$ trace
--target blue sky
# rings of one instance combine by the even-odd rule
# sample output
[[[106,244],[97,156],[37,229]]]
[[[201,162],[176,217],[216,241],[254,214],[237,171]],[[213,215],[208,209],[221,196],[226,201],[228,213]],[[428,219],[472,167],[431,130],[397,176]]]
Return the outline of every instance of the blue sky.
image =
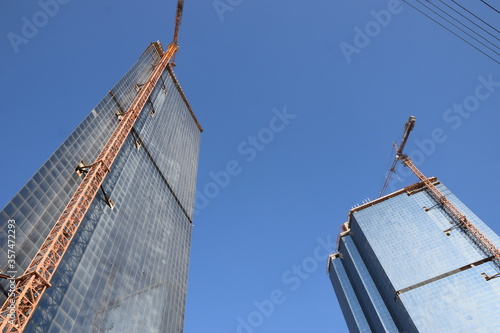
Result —
[[[180,34],[176,73],[203,127],[198,180],[197,214],[194,223],[185,329],[185,333],[268,332],[348,332],[325,270],[327,253],[332,250],[338,230],[353,205],[376,198],[393,157],[392,142],[399,138],[409,114],[418,119],[406,149],[427,176],[436,176],[498,234],[500,223],[494,209],[499,201],[498,191],[500,76],[499,65],[415,10],[395,0],[368,3],[324,0],[301,1],[221,0],[217,11],[213,1],[187,1]],[[171,42],[175,1],[92,1],[59,0],[58,7],[45,7],[36,1],[24,2],[9,0],[0,3],[0,84],[2,95],[0,138],[2,145],[0,169],[0,205],[4,205],[19,189],[136,60],[151,41]],[[392,187],[393,191],[417,180],[400,167]],[[491,24],[499,20],[479,2],[469,5]],[[31,31],[23,25],[37,20],[39,27]],[[357,36],[368,27],[372,36]],[[12,33],[25,39],[12,41]],[[390,20],[381,10],[391,13]]]

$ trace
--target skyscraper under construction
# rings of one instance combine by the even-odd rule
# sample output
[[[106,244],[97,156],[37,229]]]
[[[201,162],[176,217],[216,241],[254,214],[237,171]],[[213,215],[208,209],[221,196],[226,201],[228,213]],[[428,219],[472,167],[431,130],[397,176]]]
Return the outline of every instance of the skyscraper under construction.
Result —
[[[455,332],[459,333],[480,332],[500,332],[500,318],[498,308],[500,301],[500,237],[485,224],[436,178],[426,178],[402,151],[415,117],[410,117],[406,127],[404,139],[397,153],[397,159],[414,172],[421,182],[366,203],[351,210],[339,236],[337,252],[331,255],[328,261],[328,272],[350,332],[427,332]]]
[[[192,220],[201,128],[173,71],[171,60],[177,48],[177,36],[165,51],[159,42],[151,43],[124,77],[115,85],[0,213],[0,219],[3,230],[0,234],[2,281],[1,332],[145,332],[182,332],[186,295]],[[175,36],[178,30],[183,3],[179,0]]]
[[[430,195],[421,182],[350,210],[348,222],[344,225],[336,253],[331,256],[329,262],[329,275],[350,332],[479,332],[500,332],[500,320],[498,310],[500,299],[500,278],[495,276],[499,273],[498,262],[490,255],[483,252],[464,230],[457,226],[443,209]],[[500,238],[434,177],[432,181],[494,244],[500,244]]]

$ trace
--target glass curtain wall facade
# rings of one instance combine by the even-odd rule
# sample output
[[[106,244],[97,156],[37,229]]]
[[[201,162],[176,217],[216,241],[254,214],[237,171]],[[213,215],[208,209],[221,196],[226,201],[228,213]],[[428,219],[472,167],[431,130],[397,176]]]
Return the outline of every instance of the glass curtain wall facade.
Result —
[[[491,278],[500,272],[498,263],[476,246],[474,240],[459,227],[453,224],[445,211],[435,202],[421,183],[419,183],[352,209],[339,237],[337,252],[331,255],[328,262],[329,275],[350,332],[453,332],[457,333],[482,332],[500,332],[500,320],[498,304],[500,304],[500,278]],[[499,248],[500,238],[434,177],[435,184],[460,211],[485,235]]]
[[[182,332],[185,307],[192,220],[201,128],[196,119],[172,70],[169,66],[162,75],[134,126],[103,184],[103,189],[115,205],[112,209],[102,190],[98,193],[54,276],[27,327],[26,332]],[[137,62],[89,114],[0,213],[0,219],[4,232],[0,232],[0,243],[2,254],[1,270],[7,272],[7,220],[16,220],[16,269],[21,276],[83,178],[74,171],[81,161],[92,164],[120,120],[120,114],[126,111],[160,59],[163,51],[158,41],[148,47]],[[7,280],[2,280],[0,301],[5,301],[8,290]]]

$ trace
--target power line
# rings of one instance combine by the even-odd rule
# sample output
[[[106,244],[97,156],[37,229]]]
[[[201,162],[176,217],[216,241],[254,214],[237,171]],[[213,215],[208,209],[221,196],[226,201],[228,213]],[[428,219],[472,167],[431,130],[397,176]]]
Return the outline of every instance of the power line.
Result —
[[[494,30],[498,33],[500,33],[500,31],[498,30],[476,15],[460,4],[455,1],[456,0],[450,0],[457,5],[465,11],[476,18],[489,27]]]
[[[467,40],[455,32],[427,14],[415,6],[411,4],[408,0],[403,0],[403,2],[407,4],[417,11],[424,15],[428,18],[433,21],[459,38],[492,60],[498,64],[500,64],[500,62],[487,53],[485,52],[475,45],[471,43]]]
[[[417,0],[419,3],[439,17],[459,30],[479,43],[498,55],[500,55],[500,53],[499,53],[483,43],[456,25],[426,5],[421,0]],[[435,5],[431,3],[434,7]]]
[[[491,36],[499,41],[500,41],[500,39],[494,35],[490,32],[485,29],[478,24],[467,17],[451,6],[442,0],[438,0],[443,4],[451,9],[459,15],[461,16],[476,26]]]
[[[500,13],[498,10],[485,1],[483,0],[480,1],[482,2],[492,9],[496,11],[498,13]]]
[[[450,17],[457,22],[477,35],[486,41],[494,46],[494,47],[499,48],[499,47],[489,40],[462,22],[460,21],[452,15],[447,12],[440,7],[433,3],[429,1],[426,2],[428,2],[436,8],[442,12]],[[429,10],[433,11],[435,14],[441,17],[451,24],[453,24],[452,23],[429,8]],[[455,25],[453,26],[455,26],[460,30],[462,31],[479,42],[480,41],[476,39],[468,34],[464,31],[459,28]],[[488,48],[492,51],[500,55],[500,54],[487,46],[481,43],[483,45]]]

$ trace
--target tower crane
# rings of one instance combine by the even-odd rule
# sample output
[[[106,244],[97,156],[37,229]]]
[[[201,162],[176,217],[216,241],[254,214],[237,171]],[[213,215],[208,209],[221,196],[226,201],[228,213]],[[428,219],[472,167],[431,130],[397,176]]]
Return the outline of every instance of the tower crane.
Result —
[[[127,137],[130,133],[157,82],[178,49],[178,35],[183,9],[184,0],[178,0],[173,39],[129,108],[123,115],[118,125],[104,146],[94,163],[86,167],[88,169],[85,176],[29,265],[23,274],[15,279],[15,287],[10,291],[7,299],[0,309],[0,333],[6,333],[23,332],[35,310],[46,289],[52,286],[50,282],[99,189],[110,170]]]
[[[394,143],[396,150],[396,156],[389,171],[389,173],[386,178],[384,184],[380,193],[380,197],[384,195],[385,191],[387,188],[391,178],[392,174],[395,173],[396,166],[398,161],[398,156],[400,156],[401,155],[406,144],[409,136],[415,125],[416,118],[413,116],[411,116],[405,124],[405,126],[403,135],[399,149],[396,145],[396,143]]]
[[[401,143],[396,149],[396,156],[381,192],[382,196],[389,182],[390,176],[394,171],[398,161],[401,161],[403,165],[409,168],[425,186],[428,191],[427,192],[431,197],[443,210],[457,226],[461,228],[474,244],[480,249],[500,267],[500,249],[492,242],[463,214],[460,211],[433,183],[430,179],[423,175],[423,173],[417,168],[413,162],[403,151],[409,136],[415,125],[416,118],[411,115],[405,125],[404,131]],[[500,275],[496,273],[493,277],[485,276],[486,280],[489,280]]]

